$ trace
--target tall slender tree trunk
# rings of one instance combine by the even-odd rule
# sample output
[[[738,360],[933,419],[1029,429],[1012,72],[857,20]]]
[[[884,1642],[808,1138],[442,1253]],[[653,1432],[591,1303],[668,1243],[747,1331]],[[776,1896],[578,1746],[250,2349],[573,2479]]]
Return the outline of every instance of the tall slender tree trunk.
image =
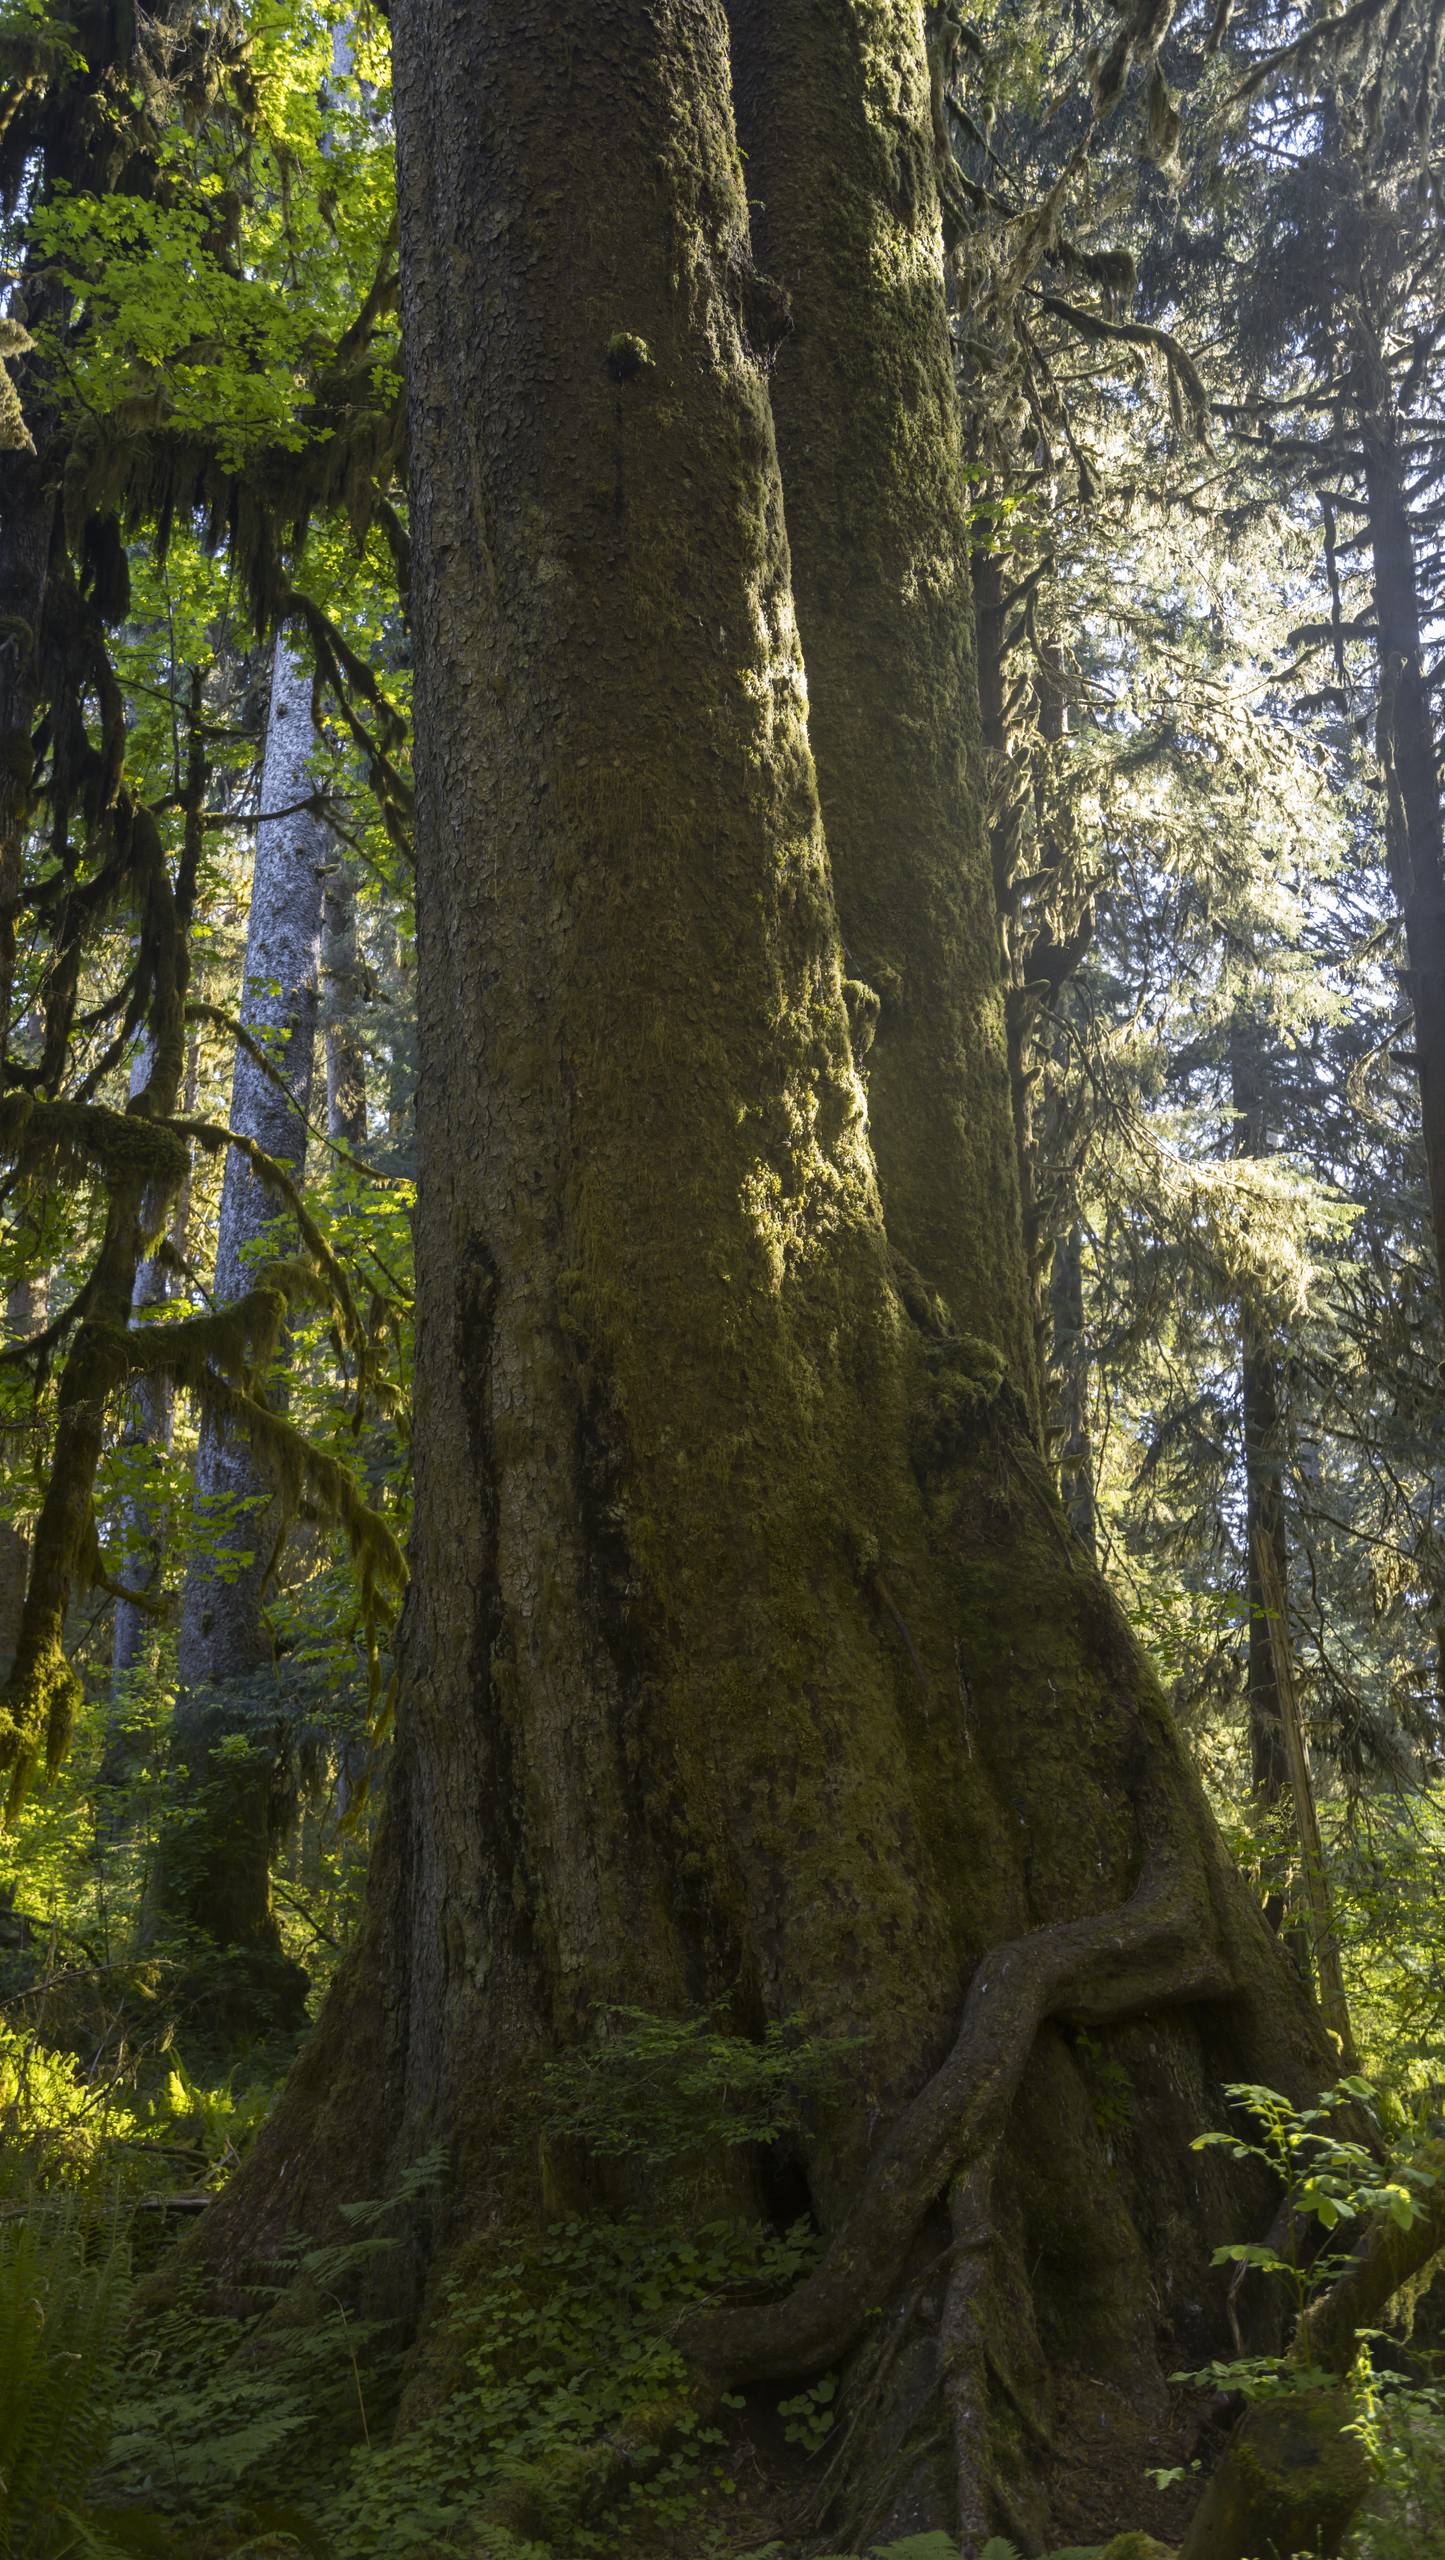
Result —
[[[49,1293],[49,1273],[43,1270],[31,1274],[16,1283],[7,1294],[5,1308],[5,1334],[10,1342],[21,1342],[43,1330],[47,1322]]]
[[[112,1648],[112,1710],[115,1715],[124,1709],[128,1684],[144,1660],[155,1614],[144,1605],[158,1587],[162,1565],[163,1507],[154,1488],[138,1483],[122,1503],[119,1525],[122,1552],[115,1579],[122,1596],[115,1601]],[[168,1456],[173,1434],[173,1385],[167,1373],[141,1373],[132,1386],[124,1446],[137,1452]],[[148,1255],[138,1269],[132,1296],[132,1321],[143,1318],[166,1301],[170,1290],[165,1262],[158,1252]],[[184,1106],[194,1112],[198,1075],[198,1045],[193,1035],[188,1048]],[[169,1228],[172,1245],[183,1241],[189,1194],[188,1181],[171,1209]],[[143,1090],[151,1071],[151,1043],[145,1042],[131,1076],[131,1096]],[[126,1752],[118,1734],[112,1758],[118,1774]]]
[[[1001,926],[1007,1071],[1018,1172],[1022,1242],[1037,1370],[1047,1384],[1053,1377],[1057,1333],[1050,1281],[1064,1217],[1050,1146],[1050,1114],[1039,1106],[1054,1007],[1083,958],[1094,930],[1092,903],[1071,879],[1070,828],[1061,822],[1049,756],[1068,732],[1068,707],[1061,650],[1035,628],[1034,595],[1026,612],[1020,601],[1024,587],[1037,590],[1041,567],[1009,584],[1009,556],[980,545],[972,555],[981,729],[987,760],[991,867]]]
[[[115,1581],[122,1596],[115,1601],[112,1646],[112,1709],[122,1714],[133,1677],[144,1662],[155,1613],[144,1605],[158,1587],[161,1569],[162,1504],[153,1481],[128,1493],[122,1505],[119,1525],[123,1551]],[[172,1440],[173,1398],[169,1379],[158,1373],[140,1377],[131,1390],[131,1414],[123,1445],[146,1461],[168,1456]],[[164,1271],[151,1256],[141,1265],[131,1303],[133,1321],[163,1303],[168,1293]]]
[[[619,2003],[676,2014],[720,2002],[743,2033],[796,2015],[858,2044],[798,2139],[797,2164],[827,2243],[819,2269],[779,2304],[720,2307],[685,2332],[696,2369],[719,2380],[806,2378],[842,2358],[858,2425],[844,2472],[858,2529],[952,2521],[973,2550],[991,2521],[1034,2535],[1137,2521],[1145,2455],[1171,2441],[1166,2375],[1221,2335],[1210,2249],[1269,2208],[1191,2140],[1237,2075],[1308,2089],[1329,2063],[1313,2019],[1223,1854],[1159,1693],[1107,1593],[1064,1530],[1040,1457],[993,914],[973,774],[970,620],[920,5],[738,10],[731,29],[749,158],[793,319],[755,266],[733,121],[728,29],[714,0],[492,0],[459,16],[440,0],[398,0],[395,34],[417,603],[421,1051],[415,1546],[392,1777],[363,1932],[257,2152],[200,2239],[221,2263],[447,2143],[452,2184],[415,2261],[543,2211],[536,2068]],[[1107,2034],[1133,2104],[1106,2142],[1071,2028]],[[782,427],[810,680],[799,647],[771,401]],[[809,744],[813,704],[826,816],[842,841],[836,903]],[[1109,2474],[1051,2453],[1061,2434],[1109,2445]],[[824,401],[814,384],[837,326],[851,351]]]
[[[0,1062],[7,1056],[11,1027],[17,919],[22,888],[25,833],[30,820],[35,764],[33,740],[41,697],[41,646],[45,599],[57,503],[38,455],[5,452],[0,510],[0,766]]]
[[[1282,1709],[1259,1557],[1260,1541],[1267,1543],[1279,1589],[1288,1589],[1289,1557],[1284,1505],[1283,1434],[1278,1353],[1256,1299],[1246,1287],[1240,1294],[1241,1396],[1246,1500],[1246,1599],[1248,1614],[1247,1696],[1252,1790],[1266,1817],[1279,1817],[1288,1802],[1289,1782]],[[1241,1015],[1231,1029],[1230,1058],[1236,1153],[1261,1159],[1268,1150],[1266,1097],[1257,1023]],[[1277,1878],[1269,1889],[1268,1906],[1272,1926],[1279,1927],[1285,1915],[1285,1897]]]
[[[1055,1251],[1050,1279],[1052,1412],[1061,1498],[1066,1517],[1091,1561],[1098,1558],[1098,1528],[1091,1415],[1089,1339],[1086,1326],[1083,1275],[1083,1229],[1075,1218]]]
[[[1003,960],[1006,1067],[1020,1203],[1021,1238],[1036,1362],[1041,1380],[1047,1373],[1046,1298],[1049,1246],[1040,1200],[1035,1061],[1036,1001],[1028,987],[1019,876],[1025,868],[1030,800],[1030,758],[1019,749],[1018,718],[1025,689],[1017,671],[1011,671],[1004,640],[1009,608],[1005,560],[997,551],[978,546],[972,558],[982,742],[985,750],[991,868]]]
[[[1361,431],[1379,663],[1378,749],[1385,780],[1387,852],[1404,925],[1408,989],[1412,1005],[1425,1157],[1438,1267],[1445,1287],[1445,841],[1436,738],[1425,668],[1418,581],[1394,401],[1367,316],[1359,314],[1356,334],[1361,347]]]
[[[359,950],[355,880],[338,851],[327,874],[323,907],[322,970],[328,1138],[350,1156],[364,1156],[368,1135],[367,1058],[358,1023],[367,981]],[[365,1732],[354,1728],[337,1739],[333,1776],[332,1808],[337,1822],[344,1820],[366,1769],[369,1747]],[[371,1500],[383,1495],[388,1472],[398,1457],[395,1425],[385,1416],[372,1424],[361,1457]],[[338,1198],[345,1198],[348,1170],[341,1159],[332,1160]],[[319,1819],[312,1807],[309,1812],[319,1838]]]
[[[29,1543],[24,1533],[8,1522],[0,1523],[0,1680],[7,1676],[13,1661],[22,1617],[29,1566]],[[7,1344],[26,1341],[45,1325],[48,1294],[48,1275],[42,1271],[17,1282],[5,1295],[4,1330]]]
[[[300,1970],[282,1959],[270,1892],[279,1711],[261,1602],[285,1522],[280,1496],[251,1451],[202,1408],[194,1493],[217,1550],[192,1564],[182,1597],[173,1753],[183,1818],[158,1855],[152,1920],[175,1922],[229,1957],[233,2022],[293,2014],[305,1990]],[[307,809],[315,735],[309,671],[284,630],[275,643],[240,1012],[241,1024],[266,1061],[237,1045],[230,1122],[298,1180],[304,1175],[314,1062],[326,841],[321,819]],[[214,1289],[218,1305],[240,1298],[268,1254],[288,1248],[287,1222],[273,1194],[239,1151],[232,1150],[224,1175]]]
[[[366,1054],[360,1035],[358,1016],[365,989],[365,975],[360,960],[354,880],[343,859],[336,853],[325,876],[321,953],[328,1137],[352,1152],[364,1148],[367,1136]]]

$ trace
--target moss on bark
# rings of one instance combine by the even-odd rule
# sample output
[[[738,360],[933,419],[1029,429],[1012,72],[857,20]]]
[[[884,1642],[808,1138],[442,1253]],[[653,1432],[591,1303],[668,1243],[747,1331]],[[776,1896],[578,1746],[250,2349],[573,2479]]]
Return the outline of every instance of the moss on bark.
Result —
[[[822,10],[803,0],[728,0],[756,258],[787,295],[790,327],[773,363],[772,389],[823,816],[848,964],[878,997],[877,1031],[868,1053],[870,1130],[891,1241],[947,1301],[955,1324],[1002,1349],[1030,1406],[1036,1399],[1033,1347],[1023,1328],[1022,1240],[1009,1099],[1000,949],[985,830],[969,572],[969,510],[946,293],[923,12],[914,0],[846,0]]]

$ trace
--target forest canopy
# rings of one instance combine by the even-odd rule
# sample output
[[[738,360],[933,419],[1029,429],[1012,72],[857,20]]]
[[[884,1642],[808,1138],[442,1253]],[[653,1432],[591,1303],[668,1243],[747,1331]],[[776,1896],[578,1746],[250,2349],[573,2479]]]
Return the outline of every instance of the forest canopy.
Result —
[[[0,0],[0,2554],[428,2560],[1428,2560],[1445,2546],[1445,1319],[1445,0],[465,0]]]

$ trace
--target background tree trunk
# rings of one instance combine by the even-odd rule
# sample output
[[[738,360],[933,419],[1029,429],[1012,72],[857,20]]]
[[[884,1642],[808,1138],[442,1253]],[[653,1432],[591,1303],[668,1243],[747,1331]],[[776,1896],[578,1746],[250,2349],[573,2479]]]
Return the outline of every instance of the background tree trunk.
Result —
[[[1090,1400],[1090,1367],[1083,1294],[1083,1230],[1077,1218],[1069,1226],[1054,1255],[1050,1279],[1050,1308],[1052,1332],[1053,1436],[1057,1446],[1060,1493],[1065,1515],[1091,1561],[1097,1560],[1098,1538]]]
[[[153,1925],[165,1917],[232,1956],[234,2018],[293,2015],[305,1988],[298,1968],[282,1961],[270,1894],[279,1704],[271,1679],[261,1599],[285,1525],[281,1500],[251,1452],[203,1408],[195,1471],[195,1495],[202,1510],[225,1503],[215,1533],[221,1556],[199,1558],[188,1571],[182,1602],[173,1749],[182,1819],[157,1856]],[[240,1044],[235,1055],[230,1126],[259,1145],[298,1180],[304,1176],[314,1057],[326,840],[322,820],[302,806],[314,789],[310,672],[284,631],[276,639],[246,949],[240,1023],[265,1053],[270,1073]],[[273,1195],[237,1150],[226,1158],[213,1295],[221,1305],[242,1296],[268,1252],[287,1250],[286,1224]]]
[[[163,1507],[153,1492],[138,1487],[122,1504],[119,1525],[122,1553],[115,1579],[122,1593],[114,1607],[111,1691],[113,1737],[107,1748],[107,1769],[113,1781],[122,1774],[129,1751],[116,1721],[125,1708],[127,1684],[144,1659],[155,1616],[141,1604],[155,1592],[162,1574]],[[168,1454],[173,1440],[174,1386],[166,1372],[141,1373],[132,1384],[125,1442],[129,1448]],[[164,1260],[158,1250],[141,1262],[132,1296],[132,1320],[167,1301],[170,1285]],[[184,1254],[191,1185],[188,1176],[170,1212],[169,1241]],[[199,1043],[193,1034],[188,1046],[184,1106],[188,1115],[194,1112],[198,1090]],[[151,1043],[145,1042],[131,1076],[131,1095],[143,1090],[151,1071]]]
[[[396,59],[416,578],[421,1087],[415,1543],[393,1773],[363,1934],[255,2156],[202,2235],[217,2259],[329,2213],[444,2139],[454,2182],[424,2252],[538,2210],[536,2067],[618,2002],[674,2013],[719,2002],[742,2032],[788,2016],[858,2040],[850,2068],[818,2103],[793,2163],[829,2243],[819,2272],[779,2306],[724,2311],[689,2334],[696,2363],[718,2378],[806,2376],[843,2357],[860,2408],[845,2501],[862,2537],[915,2521],[1039,2534],[1137,2521],[1143,2459],[1171,2440],[1166,2373],[1218,2344],[1223,2309],[1208,2253],[1267,2212],[1218,2153],[1188,2149],[1232,2076],[1310,2089],[1329,2061],[1303,1999],[1224,1857],[1148,1667],[1060,1519],[1039,1452],[994,928],[970,779],[969,600],[961,547],[922,530],[935,503],[963,538],[919,6],[739,14],[732,29],[743,97],[770,107],[832,202],[839,311],[861,296],[849,379],[811,406],[785,378],[828,341],[832,311],[773,162],[763,190],[795,329],[754,267],[732,123],[727,28],[706,0],[517,0],[456,16],[438,0],[399,0]],[[766,371],[771,358],[798,489],[796,539],[828,817],[844,839],[838,923],[815,790]],[[844,942],[880,1001],[872,1096],[886,1233],[857,1067],[875,1008],[845,988]],[[1105,2032],[1130,2100],[1106,2134],[1077,2027]],[[829,459],[842,394],[868,429]],[[839,550],[838,511],[852,494],[863,566]],[[920,452],[916,484],[893,443],[905,414]],[[850,743],[861,718],[891,781]],[[880,255],[897,289],[870,302]]]
[[[327,1135],[352,1153],[364,1149],[367,1136],[366,1054],[360,1035],[358,1015],[365,996],[366,978],[359,954],[355,886],[350,870],[337,850],[326,873],[323,906],[321,958],[326,1071]]]
[[[1386,847],[1404,924],[1408,989],[1413,1012],[1426,1168],[1439,1272],[1445,1284],[1445,845],[1436,742],[1424,661],[1416,564],[1392,394],[1365,313],[1357,314],[1361,385],[1360,420],[1379,661],[1378,750],[1386,787]]]
[[[41,694],[41,636],[56,504],[39,456],[9,451],[4,456],[4,496],[0,503],[0,744],[0,1060],[7,1054],[11,1026],[16,924],[22,887],[25,832],[29,821],[34,771],[33,739]]]
[[[1253,1297],[1247,1288],[1240,1293],[1241,1397],[1246,1497],[1246,1598],[1248,1614],[1247,1694],[1252,1787],[1263,1813],[1277,1816],[1288,1800],[1289,1776],[1274,1655],[1260,1575],[1259,1541],[1267,1540],[1280,1588],[1287,1591],[1289,1560],[1284,1508],[1283,1445],[1278,1358],[1270,1332]],[[1236,1153],[1257,1160],[1267,1153],[1266,1097],[1258,1024],[1240,1015],[1231,1028],[1230,1059]],[[1284,1892],[1277,1878],[1268,1895],[1271,1924],[1278,1929],[1286,1913]]]

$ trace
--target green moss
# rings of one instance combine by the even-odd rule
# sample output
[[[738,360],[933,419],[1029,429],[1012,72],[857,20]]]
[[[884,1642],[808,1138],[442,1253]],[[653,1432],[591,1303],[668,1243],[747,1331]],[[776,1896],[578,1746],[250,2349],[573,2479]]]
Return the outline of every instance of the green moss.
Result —
[[[81,1682],[65,1658],[58,1638],[47,1631],[46,1639],[27,1659],[19,1660],[0,1694],[0,1769],[10,1770],[9,1811],[17,1809],[41,1752],[52,1772],[63,1757],[83,1695]]]
[[[869,1120],[890,1240],[950,1307],[950,1325],[996,1344],[1033,1400],[997,929],[977,739],[966,491],[933,159],[932,107],[922,12],[893,0],[848,0],[803,39],[793,11],[744,0],[736,58],[740,130],[755,196],[757,256],[785,287],[796,323],[776,366],[773,389],[797,606],[808,670],[810,723],[832,878],[851,966],[882,999],[869,1056]]]
[[[241,1154],[263,1188],[272,1194],[294,1222],[311,1266],[293,1285],[302,1294],[316,1294],[318,1281],[324,1283],[344,1335],[365,1377],[372,1352],[345,1270],[318,1227],[289,1168],[246,1135],[213,1122],[180,1119],[171,1125],[182,1141],[192,1140],[212,1154],[230,1148]],[[302,1273],[299,1264],[273,1264],[276,1273]]]
[[[51,1164],[98,1175],[109,1184],[132,1178],[174,1191],[184,1178],[189,1163],[185,1141],[168,1126],[136,1112],[119,1112],[100,1105],[41,1100],[27,1093],[11,1093],[0,1102],[0,1147],[15,1154],[21,1171],[29,1174]]]
[[[612,379],[619,383],[630,381],[654,366],[654,359],[645,340],[631,332],[617,331],[609,340],[606,352],[607,369]]]
[[[877,992],[858,978],[846,978],[843,983],[843,994],[855,1059],[863,1059],[871,1049],[876,1035],[881,1009],[881,999]]]

